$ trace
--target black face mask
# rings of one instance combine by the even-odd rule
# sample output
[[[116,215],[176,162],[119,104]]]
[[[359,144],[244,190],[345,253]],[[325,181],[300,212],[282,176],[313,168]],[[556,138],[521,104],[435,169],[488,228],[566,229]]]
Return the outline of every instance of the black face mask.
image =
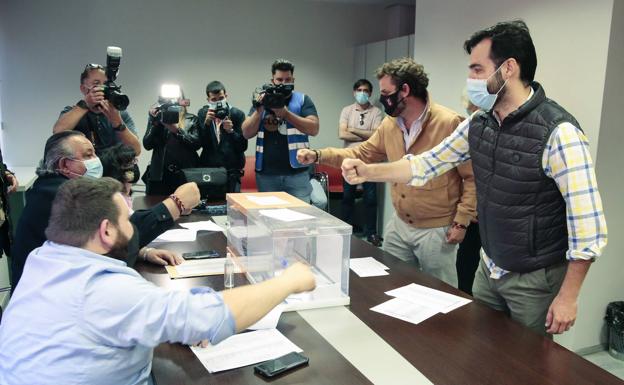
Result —
[[[399,100],[399,93],[402,88],[402,84],[393,94],[387,95],[380,95],[379,99],[380,103],[384,106],[385,113],[393,117],[395,117],[399,115],[401,111],[396,111],[401,102],[403,102],[404,98]]]
[[[135,164],[131,169],[127,169],[123,170],[123,176],[122,181],[133,184],[137,183],[140,178],[140,171],[138,165]]]

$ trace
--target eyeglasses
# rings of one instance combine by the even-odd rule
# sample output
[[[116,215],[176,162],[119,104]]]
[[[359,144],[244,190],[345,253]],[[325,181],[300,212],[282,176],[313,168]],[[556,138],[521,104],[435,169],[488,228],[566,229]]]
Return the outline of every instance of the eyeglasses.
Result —
[[[100,69],[104,70],[104,66],[97,64],[91,63],[86,65],[84,70],[87,71],[87,70]]]
[[[364,124],[364,118],[365,114],[360,114],[360,119],[359,123],[362,127]]]

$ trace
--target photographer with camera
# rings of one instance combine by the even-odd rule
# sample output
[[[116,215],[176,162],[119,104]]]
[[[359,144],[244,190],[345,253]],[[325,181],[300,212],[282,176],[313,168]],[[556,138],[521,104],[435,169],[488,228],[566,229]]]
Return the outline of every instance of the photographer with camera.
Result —
[[[294,91],[294,66],[290,61],[279,59],[272,64],[272,76],[271,83],[254,91],[253,104],[249,117],[242,125],[243,134],[247,140],[257,135],[256,144],[256,181],[259,192],[284,191],[304,201],[309,203],[312,188],[309,182],[307,165],[301,164],[297,159],[297,149],[309,148],[309,135],[316,136],[319,131],[319,123],[317,111],[311,99],[302,93]]]
[[[240,192],[241,178],[245,164],[245,153],[249,143],[242,133],[242,125],[246,117],[243,111],[232,106],[227,101],[228,95],[224,85],[218,81],[211,81],[206,88],[206,92],[208,104],[203,106],[198,112],[199,128],[199,138],[202,148],[202,152],[199,159],[200,167],[224,167],[227,171],[227,192]]]
[[[92,143],[98,155],[105,149],[121,142],[130,146],[139,154],[141,147],[132,118],[125,110],[129,102],[128,97],[120,92],[120,87],[114,83],[118,71],[121,55],[121,49],[117,47],[107,47],[107,67],[96,64],[88,64],[80,75],[80,88],[83,98],[73,106],[65,106],[53,128],[53,133],[71,130],[81,131]]]
[[[143,144],[146,150],[152,150],[151,162],[143,176],[147,195],[168,195],[185,182],[181,169],[197,167],[198,161],[198,156],[196,152],[200,146],[198,134],[198,121],[197,116],[187,112],[187,108],[190,104],[190,100],[185,98],[179,86],[175,85],[162,85],[161,94],[158,101],[159,105],[150,109],[146,133],[143,138]]]

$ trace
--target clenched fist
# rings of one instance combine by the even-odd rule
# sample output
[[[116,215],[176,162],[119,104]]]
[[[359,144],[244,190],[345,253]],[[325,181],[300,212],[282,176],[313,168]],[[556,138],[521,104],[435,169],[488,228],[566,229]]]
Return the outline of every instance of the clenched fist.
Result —
[[[297,152],[297,159],[299,163],[306,165],[311,164],[317,161],[317,155],[315,151],[308,149],[299,149]]]
[[[346,181],[351,185],[355,185],[363,183],[367,181],[367,175],[368,165],[362,161],[358,159],[344,159],[341,167],[343,176]]]

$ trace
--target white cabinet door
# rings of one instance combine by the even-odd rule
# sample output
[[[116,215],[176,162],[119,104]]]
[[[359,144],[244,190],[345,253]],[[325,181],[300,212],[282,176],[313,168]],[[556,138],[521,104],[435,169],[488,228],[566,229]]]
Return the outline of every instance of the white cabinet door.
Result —
[[[394,59],[405,57],[409,56],[409,37],[407,36],[403,36],[388,40],[386,46],[386,61],[390,61]]]

